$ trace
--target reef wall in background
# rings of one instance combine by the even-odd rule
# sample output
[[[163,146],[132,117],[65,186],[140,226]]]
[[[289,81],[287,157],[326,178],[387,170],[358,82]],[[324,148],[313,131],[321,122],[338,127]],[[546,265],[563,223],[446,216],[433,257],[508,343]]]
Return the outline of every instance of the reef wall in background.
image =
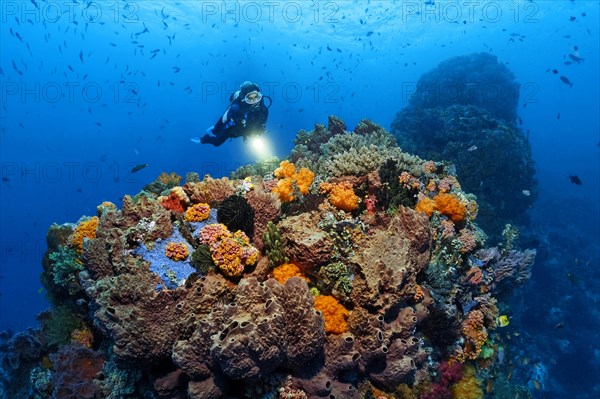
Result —
[[[499,237],[505,224],[526,224],[528,220],[527,213],[537,198],[537,182],[528,136],[518,127],[522,122],[516,113],[519,99],[519,85],[511,71],[493,56],[487,53],[476,53],[466,56],[453,57],[443,62],[420,78],[406,108],[398,112],[392,124],[391,131],[402,149],[428,159],[451,162],[455,167],[455,173],[466,191],[476,195],[479,206],[478,224],[491,236]]]

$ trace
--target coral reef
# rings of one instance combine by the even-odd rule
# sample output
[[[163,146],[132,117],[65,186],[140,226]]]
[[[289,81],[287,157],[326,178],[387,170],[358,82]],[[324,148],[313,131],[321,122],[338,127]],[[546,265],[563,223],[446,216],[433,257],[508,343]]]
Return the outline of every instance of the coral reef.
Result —
[[[165,174],[134,196],[125,195],[121,208],[111,203],[101,203],[94,218],[82,218],[78,224],[53,225],[48,232],[48,252],[44,255],[42,281],[54,307],[40,316],[41,329],[17,336],[0,336],[0,391],[10,397],[50,397],[247,398],[430,398],[481,397],[481,378],[499,359],[496,319],[508,306],[498,300],[528,279],[536,252],[519,250],[510,233],[503,248],[485,248],[486,237],[476,223],[479,206],[451,165],[418,158],[401,151],[384,128],[364,119],[350,133],[342,120],[330,116],[328,126],[316,125],[312,132],[300,131],[291,157],[269,171],[264,165],[235,172],[245,180],[216,179],[189,174],[183,187],[178,176]],[[247,174],[252,170],[260,171],[260,176]]]
[[[535,176],[535,168],[527,135],[517,125],[517,106],[519,98],[519,87],[511,71],[494,56],[487,53],[477,53],[466,56],[456,57],[446,60],[420,78],[416,92],[410,97],[408,106],[397,114],[390,130],[402,148],[423,158],[450,162],[456,166],[456,173],[464,190],[476,195],[480,210],[479,225],[489,234],[498,239],[505,224],[510,223],[522,224],[528,221],[527,212],[535,201],[537,194],[537,182]]]

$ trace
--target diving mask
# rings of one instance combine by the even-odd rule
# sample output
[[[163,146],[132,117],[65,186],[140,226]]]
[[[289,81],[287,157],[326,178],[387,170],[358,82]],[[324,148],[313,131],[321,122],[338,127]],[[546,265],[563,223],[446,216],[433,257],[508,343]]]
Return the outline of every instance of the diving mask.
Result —
[[[250,91],[244,98],[244,100],[247,104],[252,105],[256,104],[261,101],[262,97],[263,97],[261,92],[257,91]]]

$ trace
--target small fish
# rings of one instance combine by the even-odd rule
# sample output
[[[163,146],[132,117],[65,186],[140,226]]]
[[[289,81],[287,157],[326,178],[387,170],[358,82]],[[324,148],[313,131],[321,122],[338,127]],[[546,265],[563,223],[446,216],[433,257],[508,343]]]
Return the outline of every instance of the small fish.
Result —
[[[569,58],[575,62],[579,64],[580,63],[584,61],[584,58],[583,58],[576,54],[571,53],[570,55],[569,53]]]
[[[496,318],[496,323],[498,327],[505,327],[509,325],[509,319],[507,315],[501,315]]]
[[[531,195],[531,192],[528,190],[522,190],[522,194],[525,196],[527,196],[527,197]]]
[[[564,322],[561,322],[557,323],[554,327],[554,329],[562,329],[564,326]]]
[[[541,390],[542,387],[541,386],[540,382],[534,379],[535,380],[532,380],[534,386],[536,390]]]
[[[568,279],[575,285],[578,286],[579,284],[578,278],[573,274],[573,273],[569,272],[567,274]]]
[[[559,120],[561,115],[560,116],[560,112],[559,112],[556,117],[557,120]]]
[[[149,164],[139,164],[132,168],[130,172],[133,173],[135,173],[149,166]]]
[[[494,381],[493,379],[489,379],[487,382],[486,387],[486,392],[488,393],[492,393],[494,389]]]
[[[570,182],[576,185],[582,185],[582,182],[580,178],[576,175],[569,175]]]
[[[466,150],[470,152],[477,150],[479,148],[475,145],[473,145]]]
[[[553,74],[557,74],[560,72],[556,69],[554,69],[552,70]]]
[[[573,84],[568,78],[564,76],[560,76],[560,80],[565,84],[570,86],[568,87],[572,87],[573,85]]]

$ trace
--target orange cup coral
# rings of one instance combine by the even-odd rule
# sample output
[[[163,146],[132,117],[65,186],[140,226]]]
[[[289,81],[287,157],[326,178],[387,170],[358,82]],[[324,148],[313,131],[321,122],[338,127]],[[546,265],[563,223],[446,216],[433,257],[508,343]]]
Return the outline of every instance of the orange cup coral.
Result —
[[[187,259],[189,252],[186,245],[182,242],[169,242],[165,248],[165,254],[167,257],[176,261],[181,261]]]
[[[352,186],[350,182],[342,182],[337,184],[327,183],[323,183],[319,186],[319,190],[324,193],[329,192],[329,202],[337,208],[346,211],[350,212],[354,210],[358,207],[359,197],[355,194]]]
[[[277,181],[277,186],[271,191],[277,194],[282,202],[292,202],[295,198],[293,194],[295,182],[298,190],[302,195],[307,195],[315,176],[313,172],[306,168],[302,168],[297,172],[295,165],[286,160],[281,162],[279,167],[274,172],[274,176],[281,180]]]
[[[349,315],[349,311],[345,308],[332,296],[320,295],[315,298],[314,307],[322,313],[325,321],[325,329],[326,333],[341,334],[348,330],[347,319]]]
[[[281,179],[286,178],[296,179],[295,178],[296,172],[296,168],[294,164],[286,160],[285,160],[281,162],[279,167],[274,171],[274,176]]]
[[[254,264],[258,261],[259,254],[257,249],[249,243],[248,237],[241,231],[237,231],[233,234],[222,224],[211,224],[204,227],[200,232],[200,241],[209,245],[211,252],[213,261],[223,274],[229,277],[240,277],[244,271],[245,267]]]
[[[418,212],[421,212],[425,213],[428,217],[431,217],[433,213],[436,209],[436,203],[431,199],[427,197],[425,197],[417,203],[415,210]]]
[[[310,187],[314,179],[315,175],[313,172],[306,168],[301,168],[296,176],[296,184],[298,188],[302,195],[308,195]]]
[[[460,222],[464,220],[466,216],[466,209],[465,205],[461,202],[459,198],[454,195],[445,193],[437,194],[433,199],[439,212],[448,217],[455,223]]]
[[[283,178],[277,182],[277,185],[271,191],[279,196],[280,201],[285,202],[292,202],[295,198],[293,194],[293,182],[292,178]]]
[[[211,208],[208,204],[204,203],[199,203],[193,205],[185,211],[185,217],[186,221],[193,222],[200,222],[205,220],[209,217]]]
[[[415,210],[419,212],[424,212],[429,218],[436,210],[446,216],[455,223],[461,222],[466,218],[467,210],[465,206],[458,197],[452,194],[444,193],[440,193],[432,199],[425,197],[417,203]]]
[[[80,222],[69,237],[68,241],[70,245],[76,249],[80,253],[83,249],[83,243],[84,239],[92,239],[96,237],[96,230],[99,224],[99,218],[95,216]]]
[[[303,275],[299,267],[292,263],[287,263],[277,267],[273,269],[273,276],[279,283],[283,284],[290,278],[296,276],[300,277],[309,282],[310,280]]]

